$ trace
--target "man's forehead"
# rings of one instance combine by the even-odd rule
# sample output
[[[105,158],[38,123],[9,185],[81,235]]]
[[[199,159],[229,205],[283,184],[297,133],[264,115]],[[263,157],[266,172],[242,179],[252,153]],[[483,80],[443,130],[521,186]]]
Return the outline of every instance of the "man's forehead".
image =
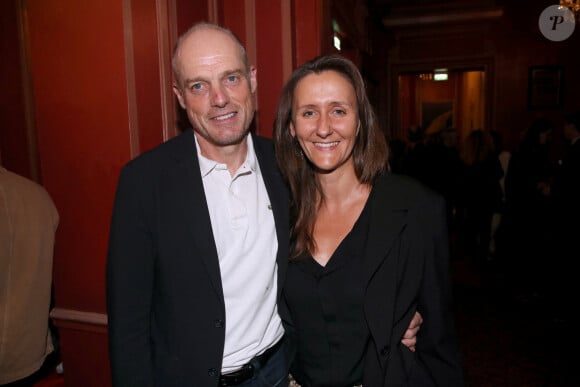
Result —
[[[232,67],[239,67],[242,63],[238,55],[227,54],[221,53],[210,53],[204,54],[201,52],[196,55],[191,55],[186,58],[188,63],[199,66],[205,67],[209,66]]]
[[[238,56],[228,55],[217,55],[193,55],[182,58],[181,65],[182,72],[185,77],[190,79],[195,78],[205,78],[220,77],[233,72],[244,71],[244,65]]]
[[[181,48],[181,52],[189,54],[202,55],[200,56],[223,55],[240,55],[240,48],[233,38],[224,32],[217,30],[204,29],[192,32],[192,33],[182,41]]]
[[[185,71],[197,69],[201,71],[209,71],[214,72],[218,71],[241,70],[245,67],[242,59],[240,47],[228,36],[222,33],[220,35],[212,34],[206,35],[199,33],[191,36],[183,42],[178,53],[178,60]],[[207,36],[208,40],[203,38]]]

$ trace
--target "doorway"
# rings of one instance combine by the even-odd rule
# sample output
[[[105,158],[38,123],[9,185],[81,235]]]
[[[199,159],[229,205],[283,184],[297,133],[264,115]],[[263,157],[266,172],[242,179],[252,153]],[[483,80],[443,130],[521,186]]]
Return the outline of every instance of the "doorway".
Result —
[[[399,127],[402,132],[398,136],[405,135],[408,128],[420,128],[423,133],[427,135],[436,133],[447,128],[455,128],[460,139],[464,138],[472,129],[486,129],[486,74],[483,68],[469,69],[448,69],[440,68],[398,74],[398,113]]]

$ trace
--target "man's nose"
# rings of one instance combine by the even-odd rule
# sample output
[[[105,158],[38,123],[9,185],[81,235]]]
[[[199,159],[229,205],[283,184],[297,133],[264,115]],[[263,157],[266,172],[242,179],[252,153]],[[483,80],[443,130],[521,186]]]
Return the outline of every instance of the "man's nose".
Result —
[[[213,87],[212,86],[211,101],[212,105],[215,106],[219,107],[223,107],[228,103],[229,99],[229,97],[226,90],[225,89],[222,85],[218,85]]]

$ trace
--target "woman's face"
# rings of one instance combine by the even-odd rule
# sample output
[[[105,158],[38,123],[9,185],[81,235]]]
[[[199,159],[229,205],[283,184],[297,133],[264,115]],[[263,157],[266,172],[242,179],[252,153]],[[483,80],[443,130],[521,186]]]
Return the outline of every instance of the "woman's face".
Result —
[[[352,154],[358,130],[358,107],[354,88],[348,79],[336,71],[329,70],[318,74],[310,74],[299,81],[295,89],[292,108],[293,118],[290,127],[291,135],[297,139],[306,156],[320,173],[329,173],[346,167],[353,168]]]

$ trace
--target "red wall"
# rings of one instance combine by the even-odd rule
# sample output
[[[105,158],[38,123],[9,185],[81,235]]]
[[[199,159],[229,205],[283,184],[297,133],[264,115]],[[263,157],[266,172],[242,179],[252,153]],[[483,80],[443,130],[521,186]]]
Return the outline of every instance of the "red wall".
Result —
[[[26,3],[30,51],[30,63],[33,82],[35,113],[39,155],[44,185],[51,194],[60,213],[54,263],[54,285],[56,308],[69,313],[80,312],[105,313],[105,283],[104,270],[108,236],[108,227],[117,177],[120,168],[130,157],[130,149],[127,82],[125,62],[123,12],[122,3],[116,0],[47,2],[43,0],[31,0]],[[106,386],[109,378],[106,357],[106,336],[84,321],[75,329],[68,329],[59,318],[58,322],[67,386]],[[84,372],[91,367],[92,373]]]
[[[178,0],[125,1],[121,0],[26,0],[12,0],[0,2],[2,42],[0,50],[3,58],[0,76],[4,87],[0,93],[0,155],[3,164],[12,170],[41,181],[53,198],[60,214],[54,261],[55,308],[51,315],[58,329],[65,372],[65,386],[104,387],[111,384],[107,350],[105,290],[105,266],[110,218],[118,174],[123,165],[138,154],[157,145],[177,133],[175,103],[171,90],[171,72],[170,59],[175,38],[196,21],[207,20],[219,22],[230,28],[242,39],[258,69],[258,133],[270,136],[278,94],[295,61],[303,61],[319,53],[319,44],[308,35],[319,29],[319,1],[296,1],[293,9],[287,1],[257,0],[202,1]],[[292,16],[301,19],[300,29],[292,28]],[[30,74],[30,86],[23,82],[22,73]],[[22,48],[27,54],[22,65],[18,59]],[[24,35],[18,34],[19,20],[24,22]],[[30,111],[25,108],[26,95],[30,95]]]
[[[202,1],[180,0],[58,0],[8,0],[0,2],[1,41],[0,88],[0,156],[5,166],[43,183],[53,197],[61,216],[56,245],[54,280],[56,310],[52,313],[60,334],[67,386],[106,387],[109,383],[107,348],[104,274],[110,214],[119,170],[129,159],[175,134],[175,105],[170,91],[171,69],[167,62],[177,35],[199,20],[218,21],[231,28],[245,43],[258,69],[258,132],[269,137],[279,90],[294,66],[328,50],[329,13],[327,0],[212,0]],[[574,87],[579,81],[578,30],[569,40],[560,43],[548,42],[537,32],[537,18],[544,5],[535,0],[536,8],[508,5],[505,17],[480,34],[475,32],[478,44],[469,39],[465,45],[454,45],[442,38],[436,47],[430,37],[434,30],[416,28],[386,46],[383,41],[366,64],[376,76],[375,94],[385,97],[391,89],[388,56],[397,53],[400,66],[425,61],[426,51],[438,55],[450,49],[452,58],[485,53],[493,72],[492,123],[515,137],[521,127],[537,114],[558,118],[565,109],[578,106],[579,98]],[[560,109],[531,112],[526,105],[527,70],[530,65],[562,63],[566,69],[565,105]],[[383,123],[391,119],[388,98],[383,98],[378,110]],[[431,50],[420,50],[417,43],[422,34]],[[24,35],[18,33],[21,18],[25,22]],[[447,36],[461,41],[461,34],[453,35],[453,27]],[[21,64],[20,52],[29,53]]]
[[[268,0],[256,0],[256,24],[255,28],[256,42],[256,66],[258,73],[258,108],[256,120],[258,127],[258,133],[266,136],[271,137],[272,133],[272,125],[274,120],[277,101],[277,96],[282,88],[285,80],[283,72],[284,66],[284,54],[283,52],[284,46],[282,42],[284,31],[279,30],[282,23],[282,11],[280,2]],[[289,13],[284,17],[291,17]]]
[[[0,59],[0,85],[2,85],[2,92],[0,92],[0,160],[2,165],[8,169],[29,178],[39,181],[41,177],[35,157],[31,157],[33,152],[36,157],[36,137],[30,138],[27,132],[25,97],[22,86],[24,71],[21,65],[21,47],[18,39],[20,26],[19,21],[19,9],[16,1],[4,1],[0,6]]]

